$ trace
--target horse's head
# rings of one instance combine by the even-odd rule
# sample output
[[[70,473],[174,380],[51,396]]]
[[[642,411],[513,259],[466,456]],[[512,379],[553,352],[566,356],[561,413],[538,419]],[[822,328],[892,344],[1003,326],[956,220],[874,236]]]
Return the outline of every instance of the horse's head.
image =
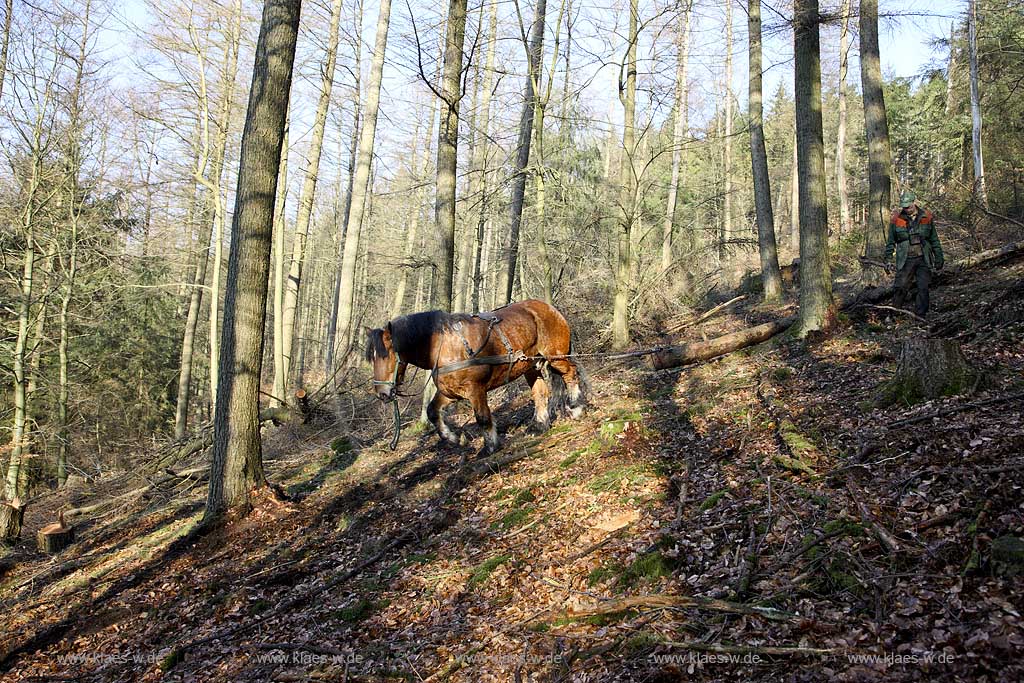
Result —
[[[365,357],[373,366],[373,387],[372,392],[380,399],[386,402],[395,400],[397,396],[397,387],[404,378],[404,364],[400,360],[393,346],[391,323],[389,323],[383,328],[371,329],[366,332],[368,336]]]

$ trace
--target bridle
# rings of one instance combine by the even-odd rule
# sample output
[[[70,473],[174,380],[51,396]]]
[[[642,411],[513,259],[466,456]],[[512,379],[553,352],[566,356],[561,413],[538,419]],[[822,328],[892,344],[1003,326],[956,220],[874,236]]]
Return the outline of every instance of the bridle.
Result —
[[[374,386],[382,386],[389,387],[396,390],[394,397],[384,401],[386,402],[397,401],[397,392],[399,369],[403,362],[396,350],[392,350],[396,358],[395,367],[390,380],[381,380],[373,379],[372,382]]]

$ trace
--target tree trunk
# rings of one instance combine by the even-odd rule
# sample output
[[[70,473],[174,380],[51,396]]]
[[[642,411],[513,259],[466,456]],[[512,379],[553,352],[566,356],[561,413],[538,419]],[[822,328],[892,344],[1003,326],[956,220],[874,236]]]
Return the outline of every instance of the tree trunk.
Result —
[[[838,122],[835,163],[839,205],[839,217],[840,235],[844,232],[849,233],[852,227],[849,204],[849,190],[846,166],[847,104],[847,84],[848,60],[850,44],[849,35],[849,24],[851,8],[851,0],[843,0],[840,11],[841,15],[839,83],[838,102]]]
[[[505,256],[505,268],[501,279],[500,294],[504,296],[504,304],[512,301],[517,264],[526,184],[531,149],[532,133],[536,108],[537,86],[543,49],[544,29],[546,17],[546,0],[537,0],[528,48],[528,72],[524,92],[524,98],[519,127],[515,166],[515,174],[512,179],[511,200],[511,222]]]
[[[638,0],[630,0],[628,44],[625,66],[625,83],[619,82],[620,100],[624,109],[623,142],[623,162],[620,169],[620,201],[622,212],[618,233],[615,269],[615,286],[612,329],[614,349],[624,349],[629,343],[629,322],[628,311],[632,258],[631,247],[633,226],[636,220],[637,200],[637,186],[635,130],[635,116],[637,65],[638,19]]]
[[[51,524],[38,531],[36,536],[38,549],[42,552],[48,554],[55,554],[68,547],[74,542],[75,538],[74,528],[65,525],[63,519],[59,522]]]
[[[286,258],[285,240],[287,224],[286,220],[287,184],[290,129],[290,110],[286,117],[281,156],[278,173],[277,192],[275,199],[274,218],[273,222],[274,240],[273,342],[274,378],[272,404],[279,407],[285,405],[287,378],[284,341],[284,292],[285,288],[284,269]]]
[[[192,38],[200,65],[200,77],[198,87],[198,109],[202,122],[199,126],[200,147],[193,176],[195,181],[205,190],[207,197],[206,205],[200,214],[204,226],[209,224],[209,231],[200,234],[199,241],[200,250],[191,291],[182,346],[175,425],[175,437],[181,439],[187,430],[188,408],[190,402],[195,340],[206,275],[209,264],[209,248],[214,250],[214,278],[211,286],[210,377],[211,399],[216,394],[217,331],[222,229],[224,218],[223,200],[220,195],[232,112],[241,32],[241,3],[236,1],[229,43],[226,47],[226,58],[221,80],[221,97],[215,122],[218,132],[212,153],[212,168],[208,178],[206,172],[211,156],[209,126],[209,103],[203,66],[206,56],[199,47],[198,39]]]
[[[799,252],[799,228],[800,224],[799,213],[799,179],[798,156],[795,132],[794,130],[792,161],[790,177],[790,205],[789,209],[790,215],[790,248],[798,258]]]
[[[732,4],[733,0],[725,0],[725,27],[726,31],[725,54],[725,78],[723,90],[725,113],[724,117],[723,194],[722,229],[720,252],[720,258],[724,261],[727,253],[726,244],[733,234],[732,213],[732,196],[733,192],[732,161],[733,113],[732,78],[733,71],[732,64],[733,35]]]
[[[752,168],[764,301],[776,302],[782,299],[782,286],[774,227],[774,220],[769,173],[767,162],[763,125],[762,93],[761,0],[749,0],[749,119]]]
[[[828,237],[820,69],[819,14],[818,0],[797,0],[795,10],[795,98],[799,180],[800,252],[800,303],[798,331],[801,337],[811,332],[828,328],[834,316],[828,249]]]
[[[319,97],[315,114],[303,183],[299,194],[290,266],[284,289],[282,328],[283,375],[286,383],[290,380],[290,368],[294,344],[295,319],[302,280],[307,241],[320,165],[327,119],[335,72],[342,4],[341,0],[332,0],[328,42],[323,64],[320,70],[321,78]]]
[[[228,507],[248,509],[250,489],[265,486],[259,430],[259,393],[262,365],[268,282],[272,244],[273,211],[302,0],[265,0],[240,154],[236,206],[232,224],[227,283],[225,295],[220,392],[217,396],[214,422],[215,434],[205,519],[214,519]]]
[[[972,123],[972,151],[974,170],[974,188],[979,205],[983,208],[988,208],[987,191],[984,174],[984,166],[982,148],[982,118],[980,106],[979,77],[979,71],[977,45],[977,0],[969,0],[968,21],[969,41],[970,94]]]
[[[709,359],[763,342],[790,327],[796,320],[795,315],[742,330],[706,341],[689,343],[660,350],[651,356],[654,369],[662,369],[695,363]]]
[[[187,431],[188,411],[190,401],[195,341],[205,282],[213,224],[205,218],[205,211],[200,211],[200,231],[206,225],[206,231],[200,233],[198,244],[200,248],[191,283],[191,287],[181,350],[177,400],[175,416],[175,439],[183,439]]]
[[[464,43],[467,12],[467,0],[450,0],[444,54],[444,69],[441,87],[442,97],[441,121],[439,127],[437,157],[437,182],[435,206],[435,221],[439,245],[438,282],[433,295],[433,306],[450,312],[454,301],[456,202],[459,108],[462,95],[461,82]]]
[[[868,145],[868,161],[869,188],[866,229],[866,258],[876,263],[881,262],[887,236],[891,186],[890,172],[891,158],[888,128],[882,83],[878,34],[878,0],[860,0],[860,15],[859,19],[861,54],[861,75],[866,136]],[[868,284],[878,284],[883,276],[881,268],[863,261],[862,281]]]
[[[390,311],[390,318],[398,317],[402,312],[408,286],[409,274],[418,245],[419,224],[421,220],[421,216],[425,181],[429,171],[430,158],[436,110],[433,104],[428,111],[429,120],[425,140],[425,147],[421,164],[418,164],[414,154],[413,163],[413,180],[418,186],[413,193],[414,206],[406,234],[406,241],[404,251],[404,262],[400,270],[399,276]],[[417,271],[422,266],[416,265]]]
[[[671,267],[673,259],[673,228],[679,189],[685,169],[683,162],[685,138],[688,134],[688,60],[690,45],[690,28],[692,4],[687,1],[681,23],[676,28],[676,41],[677,53],[675,95],[673,125],[671,175],[662,230],[662,248],[661,269],[664,273]]]
[[[494,85],[496,47],[497,43],[497,4],[492,2],[490,10],[487,53],[481,106],[482,110],[481,116],[482,122],[481,141],[477,148],[479,158],[477,165],[481,174],[479,186],[481,196],[477,221],[475,240],[475,253],[471,286],[471,307],[473,311],[481,311],[480,298],[482,261],[484,257],[485,229],[488,216],[490,193],[489,173],[490,147],[489,140],[491,124],[491,102]]]
[[[880,401],[882,405],[911,405],[922,401],[960,394],[970,390],[977,380],[978,374],[968,364],[958,342],[954,340],[915,337],[903,340],[895,376],[881,386]]]
[[[0,540],[12,541],[20,537],[24,516],[24,511],[26,506],[18,497],[8,501],[0,501]]]
[[[5,11],[3,27],[3,33],[0,37],[0,99],[2,97],[5,80],[9,49],[10,36],[13,13],[13,0],[6,0],[5,5]]]
[[[338,326],[338,339],[344,345],[352,336],[351,326],[356,298],[356,268],[368,197],[371,190],[370,176],[379,106],[383,67],[388,38],[391,4],[391,0],[381,0],[377,24],[373,59],[363,112],[364,119],[361,125],[359,144],[356,156],[356,168],[351,189],[340,281],[341,297]]]

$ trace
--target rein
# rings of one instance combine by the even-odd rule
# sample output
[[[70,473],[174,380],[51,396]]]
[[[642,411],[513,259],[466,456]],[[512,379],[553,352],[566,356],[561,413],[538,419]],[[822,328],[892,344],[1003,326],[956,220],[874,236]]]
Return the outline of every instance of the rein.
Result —
[[[401,414],[396,391],[396,397],[390,401],[393,407],[393,435],[389,445],[391,452],[396,449],[400,438],[401,428]],[[403,362],[397,352],[395,352],[396,358],[395,368],[390,380],[379,380],[373,379],[374,386],[390,386],[393,388],[397,388],[398,375],[400,366]]]

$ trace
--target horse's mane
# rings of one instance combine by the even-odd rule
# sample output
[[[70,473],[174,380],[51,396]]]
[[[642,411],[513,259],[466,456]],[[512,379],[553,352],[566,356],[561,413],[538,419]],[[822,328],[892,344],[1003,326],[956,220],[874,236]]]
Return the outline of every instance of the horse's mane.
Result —
[[[430,339],[434,334],[443,333],[451,329],[453,323],[470,319],[472,316],[464,314],[452,314],[439,310],[433,310],[401,316],[392,320],[388,323],[390,327],[392,346],[399,354],[428,344]],[[386,357],[388,353],[383,341],[383,329],[375,329],[368,332],[368,343],[365,354],[367,360],[372,361],[374,357]]]

